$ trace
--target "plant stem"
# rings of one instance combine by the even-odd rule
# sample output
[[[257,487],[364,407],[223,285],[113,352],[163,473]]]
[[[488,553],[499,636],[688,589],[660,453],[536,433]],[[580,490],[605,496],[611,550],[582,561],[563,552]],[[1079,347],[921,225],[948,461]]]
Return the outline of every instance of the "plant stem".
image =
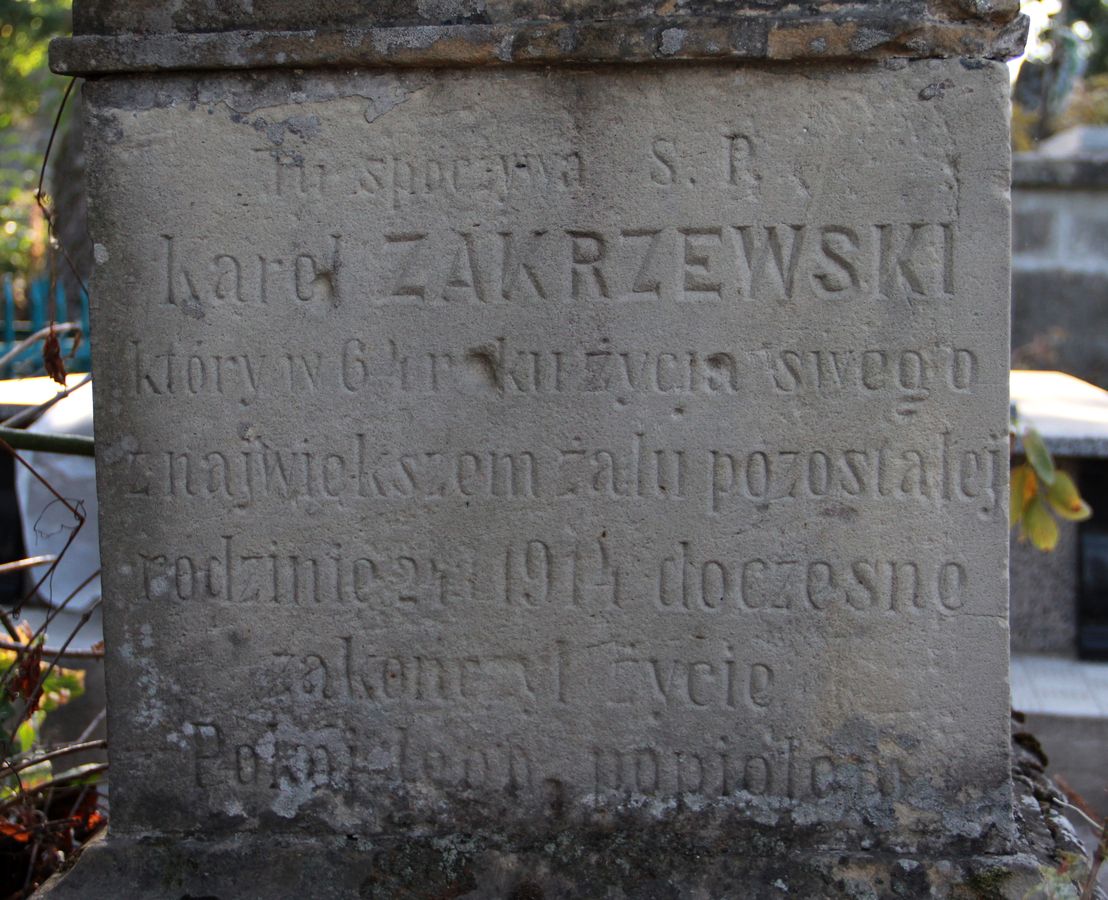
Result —
[[[44,648],[42,652],[44,656],[72,659],[103,659],[105,655],[104,651],[92,650],[67,650],[63,652],[53,648]],[[15,651],[19,656],[30,652],[34,649],[32,645],[17,643],[0,639],[0,650]]]
[[[108,746],[106,738],[82,743],[72,744],[47,752],[28,760],[10,766],[7,771],[12,774],[50,760],[74,753],[97,749],[104,749]]]
[[[1081,895],[1081,900],[1092,900],[1097,884],[1099,872],[1108,854],[1108,818],[1106,818],[1101,832],[1101,836],[1096,850],[1093,857],[1089,874]]]
[[[6,364],[39,340],[53,332],[64,334],[76,331],[79,337],[81,333],[81,326],[75,322],[67,322],[56,325],[44,327],[16,344],[0,357],[0,366]]]
[[[99,775],[109,770],[109,765],[106,763],[93,766],[81,772],[62,776],[48,781],[25,790],[22,799],[35,794],[39,794],[65,784],[77,778],[87,778]],[[0,805],[0,812],[20,802],[20,798],[13,798]]]
[[[57,557],[50,555],[42,555],[40,556],[30,557],[3,564],[0,564],[0,575],[4,575],[25,569],[53,563]]]
[[[94,439],[87,436],[67,434],[44,434],[0,426],[0,438],[14,449],[57,453],[90,457],[94,456]]]

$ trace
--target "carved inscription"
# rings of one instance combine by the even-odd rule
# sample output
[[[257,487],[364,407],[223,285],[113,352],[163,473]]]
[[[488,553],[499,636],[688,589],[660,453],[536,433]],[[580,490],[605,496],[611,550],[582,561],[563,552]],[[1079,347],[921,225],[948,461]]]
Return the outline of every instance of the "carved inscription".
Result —
[[[201,319],[210,308],[241,309],[251,305],[324,303],[336,306],[340,298],[338,278],[342,265],[342,234],[330,234],[329,246],[282,255],[214,253],[196,249],[194,240],[186,251],[181,249],[182,239],[172,234],[162,234],[165,265],[163,303],[180,308],[187,315]]]
[[[678,658],[659,656],[642,657],[631,647],[624,647],[611,665],[612,683],[618,686],[617,694],[610,702],[617,705],[684,707],[695,709],[715,708],[761,710],[769,706],[774,693],[776,675],[772,667],[764,663],[742,664],[729,652],[721,658]]]
[[[443,121],[410,116],[452,97],[447,83],[430,90],[344,98],[313,124],[251,122],[234,205],[250,212],[239,229],[209,227],[225,210],[202,184],[196,210],[161,219],[142,236],[142,328],[124,319],[107,399],[125,411],[98,460],[117,509],[157,525],[109,563],[118,591],[155,625],[194,611],[227,631],[240,677],[255,685],[248,716],[198,697],[155,698],[178,725],[168,742],[193,769],[196,797],[224,815],[295,818],[306,810],[341,808],[367,833],[401,809],[404,822],[445,815],[455,798],[523,809],[669,809],[677,797],[732,813],[852,827],[876,807],[912,819],[911,784],[935,781],[929,739],[916,728],[941,706],[949,719],[955,655],[1004,618],[996,565],[978,535],[1003,525],[1009,454],[1003,426],[980,414],[1004,372],[977,302],[992,268],[975,268],[979,201],[961,185],[956,152],[927,154],[905,136],[894,167],[884,121],[873,115],[873,146],[840,128],[833,103],[802,132],[828,152],[796,151],[743,106],[690,114],[687,133],[633,99],[612,125],[632,136],[598,147],[580,97],[542,94],[551,123],[507,127],[497,144],[458,126],[473,110],[443,103]],[[205,661],[179,651],[180,684],[203,683]]]
[[[232,349],[220,352],[170,343],[158,347],[133,340],[128,359],[132,377],[125,387],[139,397],[232,399],[249,406],[260,397],[335,391],[360,396],[384,392],[422,395],[483,393],[505,399],[579,394],[627,400],[635,395],[733,397],[763,396],[776,401],[847,398],[892,402],[895,416],[905,419],[936,398],[968,394],[980,380],[977,352],[959,346],[914,347],[748,348],[732,346],[623,347],[603,338],[594,345],[553,347],[526,344],[500,337],[486,344],[429,349],[391,338],[348,337],[324,350],[301,352],[276,349],[271,353]]]
[[[214,722],[197,722],[182,728],[192,743],[195,778],[199,787],[218,786],[230,775],[239,785],[261,787],[284,803],[291,791],[302,802],[318,791],[350,791],[402,781],[448,790],[491,790],[528,798],[544,793],[549,802],[562,794],[562,774],[528,750],[524,741],[515,736],[482,746],[463,741],[427,750],[410,727],[393,728],[363,740],[352,726],[331,725],[306,731],[275,723],[246,743],[238,743]],[[773,798],[787,805],[842,799],[857,804],[860,798],[894,800],[902,796],[909,775],[901,748],[844,752],[791,736],[776,737],[772,731],[758,729],[746,746],[733,746],[725,738],[719,746],[664,748],[643,745],[589,746],[571,752],[571,761],[591,774],[589,804],[602,806],[629,798],[678,796]]]
[[[247,536],[225,535],[200,552],[149,552],[139,555],[134,570],[142,596],[151,602],[287,605],[305,607],[342,605],[370,611],[395,610],[413,616],[438,617],[460,608],[494,608],[497,616],[520,617],[537,610],[562,609],[593,613],[647,608],[668,613],[736,613],[751,616],[904,615],[931,612],[947,614],[963,611],[972,595],[970,567],[963,559],[927,554],[899,557],[868,555],[830,557],[778,552],[705,552],[691,541],[646,550],[613,540],[605,530],[598,538],[522,539],[485,552],[457,542],[448,550],[424,551],[413,546],[302,546],[297,553],[255,551]]]
[[[305,439],[300,446],[279,446],[264,440],[246,440],[240,450],[129,452],[126,458],[128,494],[135,497],[202,498],[224,499],[247,507],[262,499],[337,499],[345,497],[376,501],[496,499],[526,502],[538,498],[563,498],[683,500],[688,496],[689,455],[682,448],[658,447],[641,433],[632,435],[625,447],[591,448],[575,443],[563,448],[477,448],[469,450],[399,450],[379,447],[365,432],[347,436],[331,435],[319,440]]]
[[[816,801],[838,797],[871,797],[896,798],[902,792],[903,768],[899,760],[860,754],[851,756],[802,753],[797,739],[789,738],[780,741],[769,739],[765,748],[751,753],[733,749],[660,749],[648,746],[594,749],[595,791],[597,798],[625,795],[656,796],[660,797],[691,794],[708,797],[747,796]]]
[[[679,446],[662,446],[639,431],[622,447],[590,447],[576,441],[560,447],[399,450],[375,446],[367,434],[332,435],[320,442],[305,438],[298,446],[246,438],[238,450],[129,451],[123,459],[127,495],[139,499],[220,499],[245,508],[262,501],[337,500],[346,498],[376,504],[407,501],[454,502],[476,499],[526,504],[538,501],[660,501],[682,504],[701,496],[709,514],[722,515],[802,502],[831,501],[971,505],[983,519],[999,516],[1008,456],[996,435],[987,450],[956,447],[946,430],[934,440],[914,446],[889,442],[877,446],[786,448],[760,446],[693,451]]]
[[[304,700],[349,699],[371,701],[376,705],[397,703],[442,705],[458,702],[533,701],[541,694],[565,701],[565,650],[551,652],[552,662],[529,655],[498,652],[453,656],[419,650],[386,652],[367,648],[352,636],[339,638],[340,652],[316,653],[274,651],[271,674],[274,695]]]
[[[468,603],[473,597],[474,573],[472,552],[464,548],[431,552],[400,546],[359,546],[355,551],[336,544],[317,550],[300,549],[295,554],[274,549],[264,553],[242,549],[236,535],[222,535],[209,551],[141,554],[138,570],[145,597],[152,600],[309,605],[335,603],[417,610]]]
[[[348,166],[306,159],[301,153],[273,153],[267,148],[256,151],[271,157],[268,197],[291,200],[349,197],[355,202],[398,210],[421,204],[478,200],[500,204],[519,197],[554,195],[570,192],[586,182],[586,172],[580,153],[570,149],[527,150],[434,157],[423,157],[410,153],[376,153]]]
[[[855,498],[918,500],[938,499],[976,504],[986,517],[996,511],[1001,500],[1007,471],[1007,450],[996,445],[987,450],[960,450],[952,447],[950,432],[945,432],[931,446],[824,449],[755,450],[748,452],[710,451],[712,472],[711,507],[712,513],[727,513],[748,502],[767,504],[822,498],[848,499]]]
[[[583,648],[561,641],[549,646],[537,643],[524,653],[503,650],[456,655],[429,648],[381,649],[367,646],[363,637],[344,635],[323,646],[274,651],[266,675],[275,703],[301,702],[306,704],[334,700],[366,702],[370,707],[396,705],[453,709],[460,704],[518,704],[520,715],[537,715],[543,704],[562,704],[587,701],[607,706],[635,705],[692,710],[740,709],[755,713],[766,710],[783,695],[779,677],[769,663],[744,661],[730,645],[710,657],[704,648],[691,655],[643,655],[632,646],[615,643]],[[590,677],[597,672],[605,676],[598,684]]]
[[[758,610],[769,612],[819,613],[834,609],[896,613],[931,609],[945,611],[960,610],[966,603],[968,576],[967,565],[962,561],[866,558],[831,560],[812,560],[776,555],[735,560],[704,557],[687,542],[682,542],[673,555],[665,558],[659,567],[656,596],[659,607],[675,611],[694,610],[711,612]]]
[[[163,234],[164,302],[198,318],[209,307],[245,308],[251,305],[367,303],[371,306],[528,305],[554,303],[776,304],[785,305],[834,302],[951,303],[954,297],[955,226],[950,221],[856,225],[796,223],[768,224],[639,225],[617,228],[510,229],[479,221],[463,231],[391,230],[373,238],[357,240],[335,231],[317,247],[281,254],[237,254],[170,234]]]

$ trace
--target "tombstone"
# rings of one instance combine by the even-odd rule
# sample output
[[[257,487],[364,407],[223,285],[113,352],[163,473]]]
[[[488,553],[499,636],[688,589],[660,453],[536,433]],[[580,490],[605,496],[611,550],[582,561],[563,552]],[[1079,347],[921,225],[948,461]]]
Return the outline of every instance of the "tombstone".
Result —
[[[1065,371],[1105,389],[1108,385],[1108,327],[1100,300],[1108,291],[1108,215],[1105,202],[1108,191],[1108,126],[1086,126],[1069,129],[1041,143],[1035,152],[1017,153],[1013,159],[1013,209],[1012,368]]]
[[[926,893],[1017,868],[1009,765],[1006,484],[1009,248],[1007,58],[1023,41],[1015,3],[683,4],[457,2],[225,4],[84,1],[74,9],[75,36],[53,46],[55,71],[86,75],[99,478],[110,701],[111,833],[61,886],[131,884],[133,896],[700,896],[829,896],[864,883]]]

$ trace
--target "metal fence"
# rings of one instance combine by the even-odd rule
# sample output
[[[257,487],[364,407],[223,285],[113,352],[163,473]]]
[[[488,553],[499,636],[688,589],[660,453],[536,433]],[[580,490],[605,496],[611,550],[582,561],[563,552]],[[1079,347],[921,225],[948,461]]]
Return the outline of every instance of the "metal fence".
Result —
[[[13,278],[5,274],[2,283],[2,320],[0,324],[0,358],[23,339],[50,325],[50,285],[47,277],[30,281],[26,290],[26,309],[23,318],[17,320],[17,307]],[[62,286],[58,285],[55,290],[54,321],[58,323],[70,321],[80,325],[81,337],[75,353],[70,357],[75,339],[70,335],[59,333],[62,353],[67,369],[77,372],[90,371],[91,365],[89,334],[89,303],[87,293],[79,291],[79,296],[67,298]],[[41,344],[37,342],[0,366],[0,379],[41,375],[45,374],[42,359]]]

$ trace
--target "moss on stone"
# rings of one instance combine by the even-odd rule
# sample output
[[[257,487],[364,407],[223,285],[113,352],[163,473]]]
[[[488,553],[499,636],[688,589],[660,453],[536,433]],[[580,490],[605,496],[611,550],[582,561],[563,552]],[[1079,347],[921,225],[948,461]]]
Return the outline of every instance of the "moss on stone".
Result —
[[[971,872],[963,885],[958,886],[970,892],[963,895],[974,900],[1005,900],[1004,887],[1011,877],[1012,873],[1003,867],[990,867],[977,871]]]

